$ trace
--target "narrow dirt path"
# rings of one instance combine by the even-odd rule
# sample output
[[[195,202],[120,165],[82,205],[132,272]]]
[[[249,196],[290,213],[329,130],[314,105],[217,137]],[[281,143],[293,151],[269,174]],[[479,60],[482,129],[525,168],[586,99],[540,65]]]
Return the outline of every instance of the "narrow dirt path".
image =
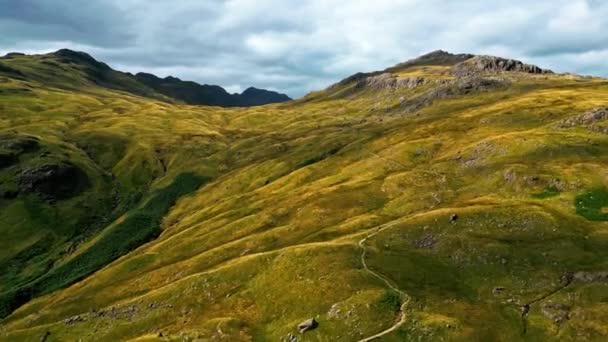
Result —
[[[362,250],[361,259],[361,263],[365,271],[369,273],[386,284],[386,286],[400,295],[402,302],[400,309],[400,313],[399,320],[389,328],[374,335],[359,340],[359,342],[369,342],[387,335],[397,330],[406,322],[407,318],[405,310],[410,301],[411,297],[392,283],[389,279],[381,274],[370,269],[367,264],[366,260],[367,250],[364,244],[371,238],[372,238],[381,232],[403,221],[402,220],[398,220],[386,224],[377,228],[375,232],[367,236],[361,240],[358,243]],[[363,150],[367,153],[397,167],[407,170],[408,167],[394,160],[387,158],[368,150]],[[445,175],[430,171],[421,171],[424,173],[439,177],[444,183],[446,178]],[[413,217],[417,215],[412,215]]]
[[[563,284],[556,288],[525,304],[521,307],[521,311],[522,323],[523,327],[522,334],[524,335],[527,333],[528,323],[527,317],[532,305],[539,303],[552,296],[563,290],[572,284],[573,278],[571,274],[567,274],[564,279]]]
[[[381,232],[395,225],[401,221],[390,223],[378,229],[373,233],[359,241],[358,245],[362,248],[361,261],[364,270],[383,282],[392,290],[400,294],[402,302],[400,309],[400,316],[397,322],[387,329],[374,335],[359,340],[359,342],[368,342],[384,336],[399,329],[407,320],[405,309],[410,301],[410,296],[396,286],[386,277],[374,271],[369,268],[366,261],[367,249],[365,245],[368,239],[372,238]]]

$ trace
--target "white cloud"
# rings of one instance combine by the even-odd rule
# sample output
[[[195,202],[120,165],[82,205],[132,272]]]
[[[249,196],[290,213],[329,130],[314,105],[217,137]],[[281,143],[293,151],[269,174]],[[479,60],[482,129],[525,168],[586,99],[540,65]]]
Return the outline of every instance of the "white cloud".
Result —
[[[69,0],[0,0],[0,50],[46,51],[64,46],[84,50],[116,67],[132,71],[145,71],[229,87],[233,90],[252,86],[278,89],[296,97],[320,88],[358,71],[378,70],[435,49],[484,54],[493,54],[523,59],[559,70],[608,75],[605,47],[608,43],[608,1],[598,0],[495,0],[490,2],[483,0],[456,1],[446,0],[210,0],[185,0],[168,2],[163,0],[89,0],[87,6],[75,7]]]

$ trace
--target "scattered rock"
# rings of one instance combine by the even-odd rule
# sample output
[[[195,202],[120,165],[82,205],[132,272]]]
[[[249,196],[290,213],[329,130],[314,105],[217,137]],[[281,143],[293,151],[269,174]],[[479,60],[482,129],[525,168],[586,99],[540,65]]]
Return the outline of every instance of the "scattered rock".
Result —
[[[297,327],[300,333],[304,333],[308,331],[316,329],[318,327],[318,323],[314,318],[310,318],[312,319],[309,319],[300,323]]]
[[[569,319],[570,315],[570,307],[564,304],[558,303],[550,303],[544,305],[541,309],[542,314],[546,317],[550,319],[556,324],[560,324],[565,321]]]
[[[588,124],[603,120],[608,118],[608,108],[597,108],[585,113],[581,116],[581,120],[583,124]]]
[[[586,272],[580,271],[582,272],[577,272],[573,274],[572,279],[574,281],[584,283],[608,283],[608,272]]]
[[[46,199],[52,200],[69,198],[79,193],[86,188],[89,184],[88,178],[85,172],[69,162],[61,162],[53,164],[47,164],[40,166],[27,169],[22,172],[19,177],[19,188],[23,192],[35,193]]]
[[[286,342],[298,342],[298,337],[291,333],[290,333],[285,337],[281,338],[281,341]]]
[[[600,121],[608,119],[608,107],[599,107],[601,108],[596,108],[584,113],[574,117],[566,119],[560,122],[557,126],[558,129],[570,128],[582,125],[588,126],[589,129],[596,131],[601,131],[607,127],[595,126],[594,124]]]
[[[438,239],[431,235],[427,235],[416,241],[415,240],[414,245],[416,248],[425,249],[433,249],[438,241]]]
[[[85,318],[79,315],[75,315],[64,320],[64,324],[69,325],[73,325],[77,323],[85,321]]]

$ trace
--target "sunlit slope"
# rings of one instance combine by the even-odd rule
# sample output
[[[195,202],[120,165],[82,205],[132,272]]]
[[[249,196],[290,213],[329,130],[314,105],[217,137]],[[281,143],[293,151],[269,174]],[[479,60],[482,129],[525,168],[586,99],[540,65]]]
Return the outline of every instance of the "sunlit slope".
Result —
[[[454,65],[472,57],[464,56],[437,62],[406,64],[386,72],[349,80],[291,103],[247,109],[179,106],[102,90],[92,95],[46,87],[29,88],[27,82],[7,79],[1,85],[0,129],[6,133],[36,137],[85,171],[91,184],[73,197],[49,202],[32,193],[0,200],[2,228],[8,250],[0,262],[29,249],[24,236],[33,244],[49,234],[60,248],[75,235],[44,224],[29,224],[39,211],[7,209],[37,203],[64,219],[76,215],[97,218],[89,213],[71,214],[85,202],[96,211],[115,213],[67,253],[43,254],[55,263],[36,272],[44,278],[77,263],[122,229],[131,216],[144,212],[187,174],[200,180],[169,202],[169,209],[152,211],[162,217],[158,231],[142,245],[65,289],[44,291],[1,321],[0,340],[48,340],[143,341],[197,339],[276,341],[293,334],[301,341],[354,341],[378,334],[387,341],[416,340],[605,340],[608,335],[608,214],[607,167],[608,155],[607,114],[600,114],[608,105],[608,81],[552,74],[488,70],[472,77],[454,74]],[[10,173],[42,158],[33,151],[20,155],[18,164],[2,169],[2,188],[11,182]],[[296,324],[313,317],[319,322],[318,329],[299,335]],[[15,287],[29,278],[19,273],[14,279]],[[110,207],[96,206],[108,199]],[[111,202],[118,197],[124,208]],[[23,259],[36,266],[35,259]]]

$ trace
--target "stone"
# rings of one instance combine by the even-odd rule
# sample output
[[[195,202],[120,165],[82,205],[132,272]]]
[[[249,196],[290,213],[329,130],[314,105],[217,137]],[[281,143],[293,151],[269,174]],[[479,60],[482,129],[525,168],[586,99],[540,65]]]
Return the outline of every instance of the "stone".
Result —
[[[304,333],[308,331],[316,329],[318,326],[318,322],[313,318],[311,318],[300,323],[297,327],[300,333]]]

